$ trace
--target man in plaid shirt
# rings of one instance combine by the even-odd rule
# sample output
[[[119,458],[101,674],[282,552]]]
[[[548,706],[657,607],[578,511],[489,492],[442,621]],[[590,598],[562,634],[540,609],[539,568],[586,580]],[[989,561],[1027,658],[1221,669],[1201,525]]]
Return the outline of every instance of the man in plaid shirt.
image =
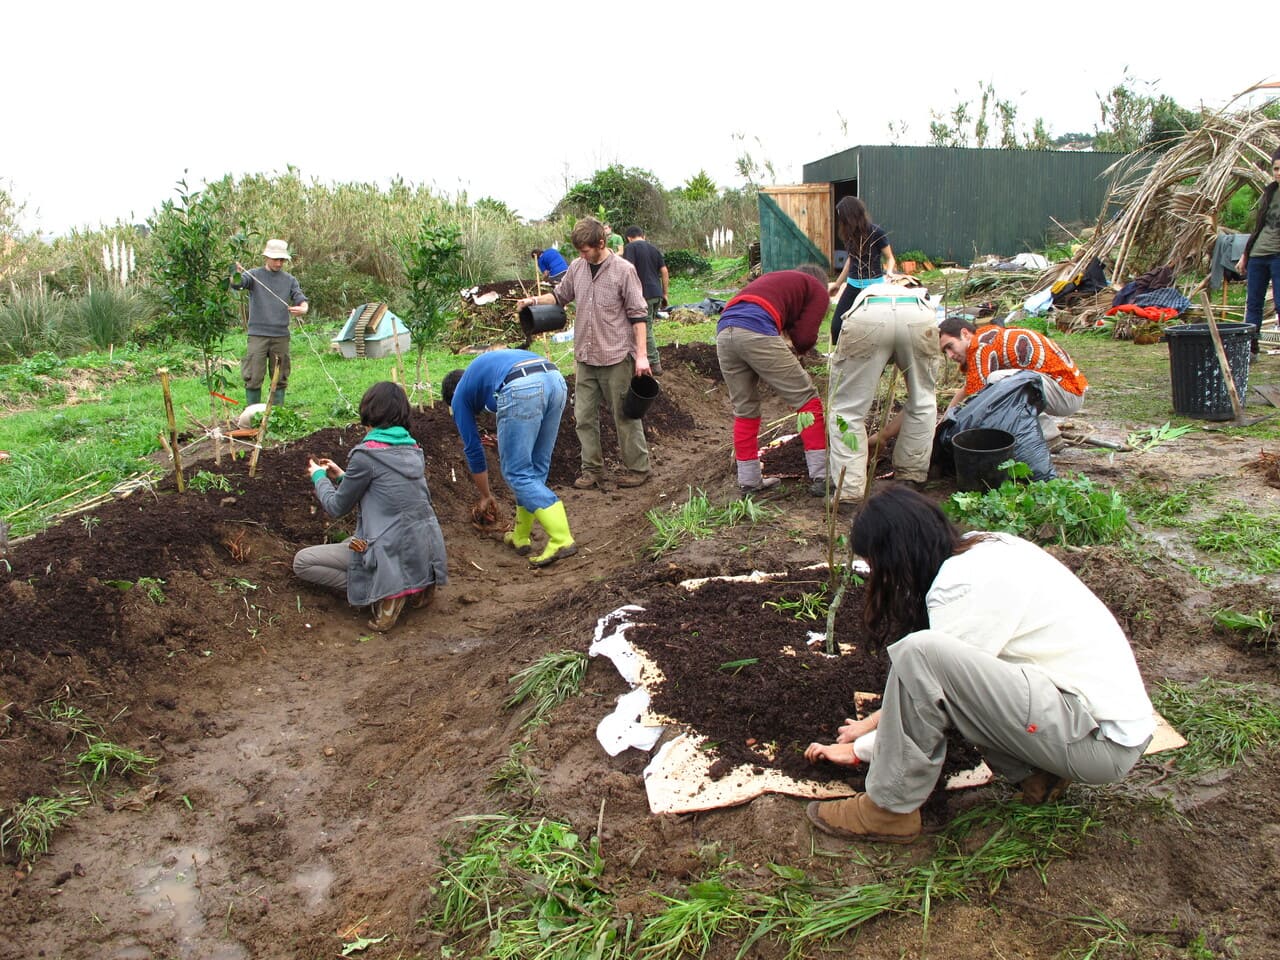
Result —
[[[575,383],[574,403],[576,428],[581,447],[581,474],[573,483],[577,489],[604,488],[605,481],[600,436],[600,403],[607,403],[615,423],[624,472],[615,479],[618,487],[637,487],[648,480],[650,465],[642,420],[624,417],[621,408],[633,376],[651,373],[646,344],[648,308],[635,267],[608,248],[604,223],[589,217],[576,222],[570,238],[580,257],[574,259],[554,292],[517,300],[516,310],[536,304],[577,304],[574,329]]]

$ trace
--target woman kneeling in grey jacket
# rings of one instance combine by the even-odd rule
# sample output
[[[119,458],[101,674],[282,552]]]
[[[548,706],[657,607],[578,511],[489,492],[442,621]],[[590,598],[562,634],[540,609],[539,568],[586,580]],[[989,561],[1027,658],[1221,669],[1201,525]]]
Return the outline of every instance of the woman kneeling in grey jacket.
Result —
[[[371,428],[364,440],[351,451],[345,471],[330,459],[309,459],[307,472],[325,512],[335,519],[360,506],[355,535],[339,543],[304,548],[295,555],[292,569],[302,579],[334,589],[345,589],[351,605],[372,607],[371,629],[385,632],[394,626],[408,600],[416,607],[424,607],[431,601],[435,585],[447,583],[445,544],[426,483],[423,452],[408,432],[410,411],[407,398],[401,386],[387,381],[374,384],[364,394],[359,409],[362,425]]]

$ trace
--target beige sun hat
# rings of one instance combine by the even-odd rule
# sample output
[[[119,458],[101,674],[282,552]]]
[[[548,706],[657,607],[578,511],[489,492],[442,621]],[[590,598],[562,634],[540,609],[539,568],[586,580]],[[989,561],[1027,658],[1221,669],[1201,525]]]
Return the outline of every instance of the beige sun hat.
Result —
[[[287,260],[291,259],[287,246],[287,242],[279,239],[269,239],[263,252],[263,256],[269,259],[283,259]]]

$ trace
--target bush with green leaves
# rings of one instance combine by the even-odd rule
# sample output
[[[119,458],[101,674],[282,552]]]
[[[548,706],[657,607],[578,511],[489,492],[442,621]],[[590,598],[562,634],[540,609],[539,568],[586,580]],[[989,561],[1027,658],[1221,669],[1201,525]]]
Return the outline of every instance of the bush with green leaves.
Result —
[[[1009,471],[1011,477],[996,488],[982,492],[962,492],[954,494],[941,506],[952,519],[980,530],[1007,532],[1035,542],[1068,545],[1084,545],[1117,542],[1131,533],[1128,511],[1119,492],[1102,487],[1083,475],[1027,482],[1031,470],[1024,464],[1007,460],[1000,468]]]
[[[664,258],[669,272],[691,275],[698,275],[708,273],[712,270],[711,260],[691,250],[679,249],[666,252]]]
[[[233,255],[233,237],[226,235],[225,216],[217,193],[191,190],[183,180],[177,186],[178,200],[165,200],[160,211],[151,221],[152,248],[149,269],[158,297],[167,310],[172,332],[201,349],[205,383],[210,391],[225,387],[216,371],[215,361],[238,313],[229,284]]]
[[[615,233],[621,235],[630,225],[639,225],[650,235],[660,235],[668,226],[665,194],[657,178],[650,171],[613,164],[595,172],[591,178],[573,185],[559,202],[555,210],[555,215],[574,217],[594,216],[611,225]]]
[[[463,287],[462,266],[463,253],[462,232],[460,226],[431,212],[422,218],[413,235],[401,239],[399,244],[408,290],[410,309],[407,316],[401,318],[410,331],[415,346],[420,370],[423,352],[428,345],[439,341],[451,318],[462,308],[458,292]]]

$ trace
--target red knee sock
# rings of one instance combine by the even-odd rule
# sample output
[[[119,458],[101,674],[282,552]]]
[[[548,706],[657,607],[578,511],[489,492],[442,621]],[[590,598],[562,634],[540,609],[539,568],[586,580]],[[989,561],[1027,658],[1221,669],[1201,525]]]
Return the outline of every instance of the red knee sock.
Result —
[[[733,436],[735,459],[739,461],[749,461],[759,459],[759,450],[758,443],[761,418],[752,418],[734,417]]]
[[[820,398],[815,397],[807,401],[796,413],[809,413],[813,415],[813,423],[800,431],[803,448],[807,450],[821,450],[826,448],[826,434],[822,403]]]

